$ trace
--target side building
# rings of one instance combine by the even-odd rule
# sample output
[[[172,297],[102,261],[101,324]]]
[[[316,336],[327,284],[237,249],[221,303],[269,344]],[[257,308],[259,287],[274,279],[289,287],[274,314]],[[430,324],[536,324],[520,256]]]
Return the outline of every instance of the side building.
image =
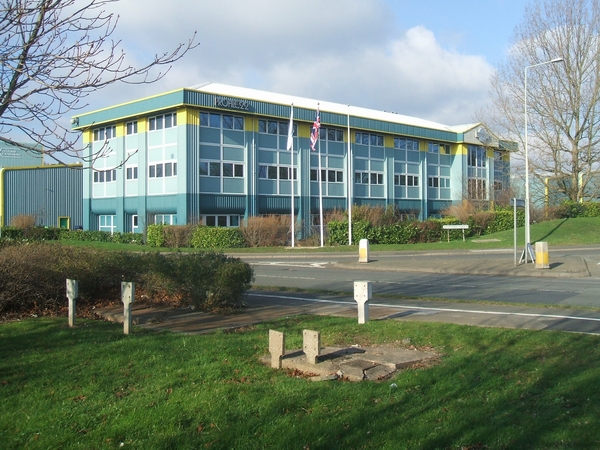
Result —
[[[83,184],[83,229],[143,232],[147,225],[155,223],[179,224],[198,223],[221,226],[238,226],[252,216],[291,213],[293,189],[295,216],[301,225],[300,234],[310,233],[310,226],[319,221],[319,211],[346,210],[349,205],[395,206],[403,213],[422,219],[439,215],[448,205],[466,200],[493,201],[496,192],[508,189],[511,145],[498,139],[480,123],[453,127],[397,114],[219,84],[211,84],[181,89],[72,117],[73,129],[81,131],[87,150]],[[319,138],[315,151],[310,151],[311,132],[318,108],[320,112]],[[288,130],[293,109],[292,151],[288,150]]]
[[[35,145],[15,145],[0,141],[0,226],[10,226],[15,216],[28,216],[33,217],[37,226],[72,228],[83,225],[83,211],[82,188],[83,181],[81,164],[63,165],[44,165],[42,152],[35,150]]]

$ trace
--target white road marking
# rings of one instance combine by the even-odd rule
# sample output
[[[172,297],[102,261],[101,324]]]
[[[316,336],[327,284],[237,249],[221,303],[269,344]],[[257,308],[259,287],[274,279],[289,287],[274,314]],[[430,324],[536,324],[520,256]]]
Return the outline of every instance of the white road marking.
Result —
[[[470,313],[474,314],[493,315],[502,316],[500,315],[512,316],[540,318],[563,319],[600,322],[600,318],[572,316],[552,314],[541,314],[513,312],[495,311],[486,311],[465,309],[453,308],[426,307],[406,305],[397,305],[374,303],[370,303],[371,306],[378,306],[397,309],[445,312]],[[255,294],[249,293],[250,296],[263,297],[268,297],[284,299],[297,300],[316,303],[325,303],[347,305],[355,305],[355,302],[306,298],[279,295],[259,294]]]

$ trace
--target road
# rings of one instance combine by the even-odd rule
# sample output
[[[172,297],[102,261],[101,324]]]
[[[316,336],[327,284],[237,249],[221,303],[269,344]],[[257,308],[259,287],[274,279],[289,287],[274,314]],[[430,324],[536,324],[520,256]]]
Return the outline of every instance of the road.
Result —
[[[512,265],[514,255],[509,251],[413,253],[381,253],[376,255],[381,264],[378,270],[363,270],[359,268],[339,267],[340,263],[356,261],[357,255],[340,253],[332,254],[286,255],[256,255],[242,257],[253,265],[255,273],[255,286],[279,286],[352,293],[354,280],[371,280],[374,295],[380,294],[416,298],[428,298],[469,301],[488,301],[519,304],[532,304],[600,308],[600,252],[598,248],[568,248],[552,250],[552,257],[557,260],[566,255],[575,256],[584,259],[589,269],[589,276],[570,278],[532,277],[512,277],[492,275],[429,273],[414,272],[420,268],[429,268],[442,258],[446,261],[454,261],[456,266],[484,264],[492,258],[496,261],[500,258],[508,265]],[[411,267],[404,271],[397,268],[399,259],[411,261]],[[394,270],[385,269],[393,266]]]

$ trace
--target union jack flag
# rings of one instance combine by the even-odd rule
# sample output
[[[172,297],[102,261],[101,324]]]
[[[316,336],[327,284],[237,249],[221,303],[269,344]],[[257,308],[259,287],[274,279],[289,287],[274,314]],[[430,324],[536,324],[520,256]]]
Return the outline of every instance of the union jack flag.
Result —
[[[319,106],[317,106],[316,115],[316,117],[312,127],[310,138],[310,142],[311,142],[310,146],[313,152],[316,150],[316,146],[319,136],[319,130],[321,125],[320,122],[320,117]]]

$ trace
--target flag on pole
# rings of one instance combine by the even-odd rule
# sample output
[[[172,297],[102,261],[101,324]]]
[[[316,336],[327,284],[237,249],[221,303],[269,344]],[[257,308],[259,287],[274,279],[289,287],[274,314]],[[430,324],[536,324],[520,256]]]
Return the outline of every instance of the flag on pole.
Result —
[[[293,102],[291,105],[290,121],[288,131],[287,146],[287,150],[289,151],[293,149]]]
[[[310,146],[313,152],[314,151],[316,150],[316,145],[319,137],[320,121],[320,117],[319,106],[318,104],[316,112],[316,116],[311,132],[310,139],[311,143]]]

